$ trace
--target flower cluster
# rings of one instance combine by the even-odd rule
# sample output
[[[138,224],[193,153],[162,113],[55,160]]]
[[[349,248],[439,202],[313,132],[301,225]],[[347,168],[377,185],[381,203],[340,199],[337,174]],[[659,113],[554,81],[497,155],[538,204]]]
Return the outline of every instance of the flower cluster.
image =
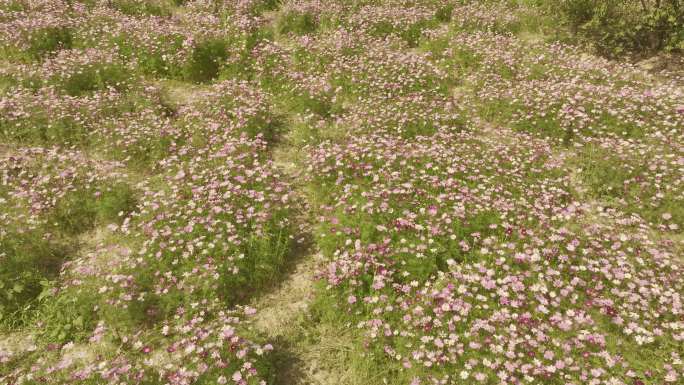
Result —
[[[331,261],[319,273],[334,297],[360,331],[369,354],[409,383],[455,383],[472,379],[484,383],[605,383],[678,382],[682,366],[681,247],[674,238],[654,236],[655,231],[678,233],[681,225],[681,136],[680,89],[673,79],[652,80],[637,69],[581,54],[577,48],[522,39],[499,31],[518,27],[519,20],[503,6],[455,6],[449,28],[427,24],[422,33],[424,52],[407,51],[402,30],[438,11],[439,3],[430,10],[407,8],[395,11],[410,13],[381,35],[373,27],[346,29],[366,14],[358,9],[342,18],[337,29],[297,39],[302,52],[295,49],[294,89],[330,102],[330,114],[302,115],[328,141],[309,146],[308,170],[311,185],[323,192],[316,242]],[[630,351],[664,357],[647,368]],[[382,6],[362,8],[380,16]]]
[[[325,206],[319,237],[334,259],[321,274],[353,314],[360,317],[357,327],[366,331],[367,343],[388,355],[409,373],[429,378],[458,380],[449,374],[466,367],[480,381],[521,382],[615,380],[632,377],[679,378],[675,367],[650,368],[649,373],[640,371],[639,362],[621,354],[626,349],[646,349],[682,362],[677,349],[682,345],[682,290],[681,267],[675,259],[677,250],[651,240],[646,223],[615,211],[604,214],[607,225],[590,217],[592,208],[575,201],[547,144],[512,132],[508,143],[501,138],[482,140],[467,134],[440,134],[424,139],[406,141],[389,137],[358,137],[342,145],[322,145],[311,155],[314,181],[331,191],[331,204]]]
[[[270,105],[272,97],[250,81],[228,80],[202,87],[187,97],[173,95],[174,83],[158,82],[161,76],[200,82],[214,80],[222,69],[247,58],[246,39],[263,21],[257,12],[261,2],[189,2],[181,12],[160,10],[165,2],[116,0],[57,5],[8,1],[2,3],[0,46],[11,54],[1,68],[0,135],[9,145],[0,147],[1,254],[0,320],[13,323],[15,314],[38,329],[31,343],[1,346],[0,383],[145,383],[186,384],[207,382],[242,385],[264,383],[271,370],[266,353],[273,348],[251,332],[250,321],[256,310],[242,305],[281,272],[293,239],[292,213],[297,204],[289,180],[274,164],[269,152],[282,124]],[[43,34],[47,28],[60,28],[61,35]],[[35,50],[37,55],[21,56],[23,49]]]

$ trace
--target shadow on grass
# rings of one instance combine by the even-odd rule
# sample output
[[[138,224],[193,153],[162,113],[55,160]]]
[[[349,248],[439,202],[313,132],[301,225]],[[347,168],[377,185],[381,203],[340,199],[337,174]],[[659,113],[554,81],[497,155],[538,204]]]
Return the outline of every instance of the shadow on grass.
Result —
[[[271,360],[273,371],[268,382],[269,384],[278,385],[291,385],[300,384],[300,380],[304,377],[304,373],[302,372],[303,362],[293,350],[292,342],[282,336],[277,336],[272,342],[274,349],[271,353]]]
[[[263,282],[256,286],[248,286],[236,293],[235,294],[235,300],[231,302],[231,305],[247,305],[267,296],[278,290],[284,282],[296,272],[297,268],[304,259],[311,254],[314,245],[312,235],[305,233],[295,233],[294,237],[290,245],[290,249],[285,256],[281,267],[270,280]]]

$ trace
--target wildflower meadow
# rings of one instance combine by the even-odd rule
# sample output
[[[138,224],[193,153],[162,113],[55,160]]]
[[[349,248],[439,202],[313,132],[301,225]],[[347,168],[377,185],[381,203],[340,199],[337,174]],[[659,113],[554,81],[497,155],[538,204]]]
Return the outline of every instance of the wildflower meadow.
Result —
[[[578,36],[598,36],[599,23],[579,30],[542,1],[367,0],[0,0],[0,384],[277,385],[434,385],[465,384],[654,385],[684,383],[684,67],[646,68],[617,55],[625,46],[634,51],[655,32],[628,44],[625,35],[611,29],[595,50]],[[679,19],[671,16],[666,43],[649,45],[649,53],[661,46],[676,51]],[[679,12],[679,2],[645,3],[650,11]],[[620,45],[609,50],[604,45],[620,37]]]

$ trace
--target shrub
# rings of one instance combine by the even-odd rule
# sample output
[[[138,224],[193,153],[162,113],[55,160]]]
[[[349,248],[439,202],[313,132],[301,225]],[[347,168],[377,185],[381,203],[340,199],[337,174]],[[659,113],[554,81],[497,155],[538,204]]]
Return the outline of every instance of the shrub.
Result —
[[[592,42],[600,53],[609,56],[617,56],[623,54],[647,54],[663,50],[682,50],[684,46],[684,4],[679,0],[652,1],[648,0],[565,0],[561,5],[560,10],[573,32]]]
[[[21,141],[28,143],[65,143],[78,144],[83,143],[87,139],[88,133],[87,127],[82,123],[77,122],[73,117],[67,116],[51,119],[46,111],[32,111],[33,115],[22,121],[0,121],[0,129],[3,137]],[[13,122],[16,126],[11,126]]]
[[[384,38],[391,34],[395,33],[411,47],[417,47],[420,39],[424,30],[435,27],[438,20],[436,16],[434,20],[420,20],[406,26],[398,27],[394,26],[391,22],[383,20],[373,24],[370,28],[368,32],[371,36],[376,37]]]
[[[251,54],[255,48],[261,44],[273,40],[273,31],[270,29],[257,29],[244,36],[244,46],[236,53],[235,57],[225,63],[220,70],[219,79],[239,79],[250,80],[254,78],[254,59]]]

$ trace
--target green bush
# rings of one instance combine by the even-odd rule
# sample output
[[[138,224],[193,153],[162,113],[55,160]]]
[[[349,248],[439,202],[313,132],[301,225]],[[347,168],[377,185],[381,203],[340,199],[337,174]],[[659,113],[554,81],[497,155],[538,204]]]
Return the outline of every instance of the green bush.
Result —
[[[0,10],[4,11],[13,12],[24,12],[28,10],[29,9],[29,5],[23,1],[19,0],[9,0],[1,2],[3,3],[0,6]]]
[[[19,82],[17,80],[12,77],[8,75],[0,75],[0,94],[1,94],[5,92],[12,87],[16,86]]]
[[[391,22],[383,20],[373,24],[368,31],[369,35],[375,37],[384,38],[391,34],[396,34],[407,43],[409,47],[414,48],[418,46],[421,37],[424,30],[433,28],[438,24],[439,20],[438,15],[433,19],[428,19],[420,20],[403,28],[395,27]]]
[[[671,51],[684,49],[684,2],[677,0],[564,0],[559,8],[564,18],[574,33],[590,41],[597,49],[601,53],[607,56],[617,56],[625,54],[648,54],[663,50]]]

